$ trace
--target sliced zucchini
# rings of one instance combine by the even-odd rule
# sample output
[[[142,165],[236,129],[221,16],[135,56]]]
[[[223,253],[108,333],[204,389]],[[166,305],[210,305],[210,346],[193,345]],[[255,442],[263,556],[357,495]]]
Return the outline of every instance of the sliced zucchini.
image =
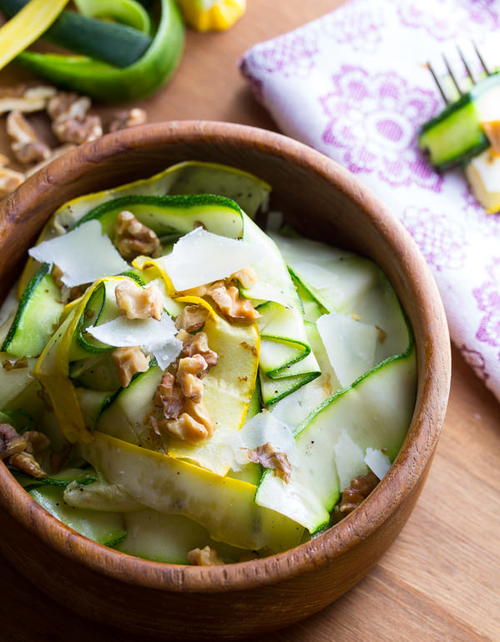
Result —
[[[138,374],[127,387],[120,390],[104,410],[98,419],[96,425],[97,430],[127,442],[128,442],[157,450],[158,444],[151,439],[151,429],[146,423],[146,419],[153,409],[153,397],[164,373],[155,363],[145,372]]]
[[[83,454],[95,467],[105,475],[108,482],[119,484],[133,497],[142,504],[163,513],[184,515],[205,527],[213,539],[244,549],[257,550],[265,547],[275,552],[291,548],[301,541],[303,529],[290,519],[271,510],[257,506],[254,501],[255,486],[232,478],[219,476],[201,468],[150,450],[135,446],[96,431],[94,440],[82,447]]]
[[[68,202],[58,209],[49,228],[56,229],[58,234],[72,227],[89,212],[98,206],[116,198],[137,195],[154,196],[200,194],[214,194],[226,197],[236,202],[248,216],[254,217],[259,207],[266,206],[270,190],[270,186],[252,174],[224,165],[194,161],[189,161],[174,165],[147,179],[140,180],[111,189],[83,196]]]
[[[187,555],[190,550],[206,546],[210,539],[206,529],[202,526],[182,515],[166,515],[149,509],[127,513],[125,517],[127,532],[127,537],[116,546],[117,550],[132,555],[153,561],[178,564],[188,564]]]
[[[30,494],[48,512],[68,526],[82,535],[101,544],[109,546],[116,546],[127,534],[123,517],[120,513],[109,513],[75,508],[66,504],[63,498],[64,489],[48,485],[31,490]]]
[[[102,479],[98,479],[94,476],[92,483],[89,482],[83,483],[76,479],[67,484],[64,491],[64,500],[67,504],[76,508],[107,512],[115,512],[122,513],[141,510],[143,506],[128,494],[122,487],[117,484],[111,484]]]
[[[482,128],[481,123],[498,120],[499,116],[498,102],[500,97],[500,74],[496,73],[483,79],[473,86],[469,92],[447,107],[437,116],[423,125],[419,138],[420,148],[428,152],[431,164],[438,169],[445,169],[457,164],[463,164],[486,149],[490,144]]]
[[[124,210],[132,212],[138,219],[142,223],[153,230],[159,236],[167,234],[178,233],[186,234],[200,224],[213,233],[234,238],[241,238],[243,231],[243,213],[236,203],[225,197],[208,194],[197,195],[156,196],[140,195],[131,195],[108,201],[93,209],[78,221],[72,229],[90,220],[100,220],[103,232],[112,238],[114,234],[115,224],[119,213]]]
[[[43,36],[58,45],[78,54],[90,56],[120,67],[126,67],[138,60],[151,44],[151,39],[148,35],[126,25],[113,23],[81,15],[73,11],[64,10]],[[0,9],[10,17],[14,15],[26,5],[29,0],[0,0]]]
[[[50,264],[43,264],[34,275],[23,293],[14,319],[2,346],[2,350],[18,357],[35,357],[39,356],[59,321],[65,305],[61,302],[60,290],[50,274]]]
[[[38,394],[40,387],[37,381],[33,378],[32,374],[35,363],[35,359],[28,359],[25,367],[9,369],[2,366],[7,361],[15,362],[17,358],[7,353],[0,353],[0,408],[4,411],[8,411],[19,410],[27,412],[35,418],[39,415],[43,407],[42,400]]]
[[[95,472],[90,468],[83,469],[75,468],[70,468],[43,478],[34,478],[17,471],[13,472],[17,481],[27,490],[29,490],[43,486],[51,486],[64,489],[73,483],[77,483],[82,487],[95,482],[96,478]]]
[[[217,194],[234,200],[250,217],[254,217],[259,207],[266,207],[270,191],[269,185],[252,174],[224,165],[194,161],[189,161],[174,165],[147,179],[140,180],[114,188],[76,198],[59,208],[43,229],[38,242],[58,236],[71,228],[87,214],[98,206],[116,198],[134,195],[161,196],[169,194],[175,195],[196,194]],[[19,289],[23,289],[36,270],[37,262],[29,258],[20,280]]]
[[[256,503],[286,515],[304,526],[313,534],[328,525],[331,511],[338,499],[340,491],[336,467],[335,446],[343,430],[351,439],[363,449],[370,448],[383,449],[393,459],[397,454],[406,434],[413,413],[416,390],[416,361],[412,343],[406,353],[391,357],[358,380],[353,386],[339,391],[317,408],[298,430],[291,479],[287,484],[268,470],[264,475],[256,495]]]

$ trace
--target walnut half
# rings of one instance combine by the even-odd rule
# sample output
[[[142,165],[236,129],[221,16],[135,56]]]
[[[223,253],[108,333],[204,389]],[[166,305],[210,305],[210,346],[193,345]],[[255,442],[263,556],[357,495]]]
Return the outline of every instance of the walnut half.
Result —
[[[159,239],[154,231],[140,222],[130,211],[123,211],[118,214],[116,225],[114,242],[117,249],[125,260],[130,261],[141,255],[152,256],[156,256],[161,247]]]
[[[112,352],[111,356],[117,371],[121,387],[127,387],[130,383],[134,375],[139,372],[145,372],[149,366],[149,359],[142,351],[138,345],[133,347],[125,347],[117,348]]]
[[[37,134],[20,111],[13,111],[7,116],[6,125],[8,134],[12,140],[11,147],[14,154],[18,161],[24,164],[28,164],[42,161],[48,159],[51,154],[50,148],[38,138]]]
[[[207,545],[202,549],[196,548],[188,552],[187,557],[189,563],[193,565],[206,566],[216,565],[220,565],[224,564],[223,560],[220,557],[215,549]]]
[[[43,452],[49,447],[49,440],[43,433],[36,431],[28,431],[21,435],[9,424],[0,424],[0,459],[5,459],[10,465],[27,474],[36,478],[41,478],[47,476],[34,456]]]
[[[130,281],[125,280],[117,285],[115,291],[115,296],[118,307],[125,315],[129,319],[142,319],[153,318],[157,320],[161,319],[163,307],[163,302],[161,292],[155,284],[151,283],[146,287],[142,287]]]

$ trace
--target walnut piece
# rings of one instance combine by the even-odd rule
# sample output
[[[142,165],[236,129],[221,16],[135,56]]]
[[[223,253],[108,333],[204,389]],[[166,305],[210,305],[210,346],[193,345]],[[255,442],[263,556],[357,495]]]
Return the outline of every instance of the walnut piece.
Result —
[[[35,131],[24,117],[20,111],[11,111],[7,117],[6,123],[7,133],[12,140],[11,145],[12,150],[17,160],[24,164],[28,164],[45,160],[50,156],[50,148],[39,139]]]
[[[205,566],[218,565],[224,564],[223,560],[219,556],[215,549],[207,545],[202,549],[196,548],[188,552],[187,557],[188,562],[193,565]]]
[[[272,469],[279,478],[286,482],[290,481],[292,469],[290,463],[286,454],[275,450],[271,443],[268,442],[252,450],[248,450],[248,457],[251,462],[258,463],[267,469]]]
[[[16,190],[25,180],[25,175],[21,173],[2,166],[0,169],[0,199],[10,194]]]
[[[211,367],[217,363],[218,355],[208,347],[207,336],[203,331],[196,335],[191,335],[184,330],[180,330],[177,337],[184,342],[184,348],[189,354],[182,353],[163,376],[153,398],[154,407],[153,411],[146,420],[151,426],[155,434],[159,435],[166,434],[187,442],[196,443],[212,436],[215,427],[203,402],[203,386],[202,379]]]
[[[353,511],[371,492],[377,485],[379,480],[374,473],[371,471],[365,475],[352,479],[350,487],[343,490],[341,499],[339,503],[335,508],[334,515],[335,520],[338,521]]]
[[[199,400],[202,396],[203,390],[203,384],[201,380],[208,370],[208,364],[199,353],[191,357],[183,357],[179,359],[176,377],[176,381],[179,385],[184,396],[189,399]]]
[[[207,290],[206,294],[212,298],[219,308],[222,313],[230,320],[254,321],[261,316],[255,309],[249,299],[245,299],[241,297],[238,288],[233,285],[229,286],[223,281],[218,281],[211,285]]]
[[[37,431],[28,431],[21,435],[9,424],[0,424],[0,459],[5,459],[7,463],[28,475],[38,478],[47,476],[45,472],[37,461],[35,455],[40,454],[49,447],[49,440],[44,434]]]
[[[238,280],[243,288],[249,288],[255,284],[257,280],[257,277],[254,269],[250,267],[239,270],[230,276],[230,280]]]
[[[146,111],[140,108],[132,108],[132,109],[116,113],[109,127],[109,131],[112,132],[144,124],[147,120],[147,116]]]
[[[22,369],[28,367],[28,361],[26,357],[22,357],[13,361],[8,359],[2,361],[2,366],[5,370],[9,371],[17,369]]]
[[[163,418],[168,419],[174,419],[178,418],[182,411],[184,403],[182,392],[179,386],[176,384],[174,375],[168,372],[163,374],[162,379],[156,390],[154,397],[154,404],[157,408],[161,409]]]
[[[208,343],[208,338],[205,332],[198,332],[195,336],[182,331],[176,336],[184,343],[181,353],[181,357],[192,357],[196,355],[201,355],[206,362],[209,369],[218,363],[218,354],[209,348]]]
[[[111,356],[117,371],[121,387],[127,387],[135,374],[139,372],[145,372],[149,366],[149,359],[142,351],[138,345],[131,347],[125,347],[117,348],[112,352]]]
[[[214,428],[202,401],[194,402],[188,407],[189,399],[185,404],[186,412],[183,412],[177,419],[167,420],[159,426],[177,439],[191,443],[197,443],[206,439],[212,436]],[[198,419],[203,419],[203,421],[198,421]]]
[[[102,136],[103,132],[101,120],[98,116],[88,115],[91,103],[88,97],[66,92],[60,92],[50,99],[47,110],[52,120],[52,130],[59,140],[64,143],[69,143],[80,144],[94,140]]]
[[[123,211],[118,214],[116,226],[114,243],[117,249],[125,260],[130,261],[140,255],[153,256],[157,255],[161,247],[159,239],[154,231],[141,223],[130,211]]]
[[[49,86],[36,86],[19,85],[12,87],[4,87],[0,89],[0,115],[8,112],[17,111],[24,113],[39,111],[45,109],[49,101],[56,93],[56,89]]]
[[[187,333],[196,332],[204,326],[208,315],[208,310],[202,306],[187,304],[176,318],[175,322],[177,329],[186,331]]]
[[[117,285],[115,292],[116,301],[119,309],[123,312],[128,319],[142,319],[153,318],[157,320],[161,319],[163,304],[162,294],[156,285],[153,282],[146,287],[142,287],[130,281],[126,280]]]

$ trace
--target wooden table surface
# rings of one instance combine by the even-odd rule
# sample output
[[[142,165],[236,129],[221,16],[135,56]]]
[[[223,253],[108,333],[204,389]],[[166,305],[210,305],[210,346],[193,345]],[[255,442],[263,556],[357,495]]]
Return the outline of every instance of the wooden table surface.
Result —
[[[500,506],[500,433],[498,404],[455,350],[450,404],[442,437],[427,484],[415,510],[399,538],[377,566],[349,593],[318,615],[290,629],[259,639],[289,642],[364,641],[500,640],[500,566],[499,562]],[[209,35],[189,33],[184,58],[175,78],[164,90],[144,103],[151,121],[174,119],[200,119],[223,120],[277,129],[270,117],[254,100],[237,70],[237,61],[248,46],[296,27],[327,12],[340,4],[339,0],[249,0],[248,13],[238,25],[226,33]],[[85,621],[51,601],[0,559],[0,642],[127,642],[137,642],[138,638]],[[16,82],[28,75],[11,67],[0,75],[0,84]],[[0,151],[7,150],[3,126],[0,135]]]

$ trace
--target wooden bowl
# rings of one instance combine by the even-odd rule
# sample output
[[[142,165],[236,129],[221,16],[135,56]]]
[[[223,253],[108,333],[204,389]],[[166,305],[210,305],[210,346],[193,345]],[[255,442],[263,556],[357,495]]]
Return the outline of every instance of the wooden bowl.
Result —
[[[450,383],[449,337],[441,300],[428,268],[409,235],[378,200],[350,174],[333,161],[307,147],[281,135],[244,126],[206,122],[166,122],[114,133],[74,150],[40,171],[0,204],[0,285],[5,295],[43,224],[60,204],[79,195],[151,175],[174,163],[192,159],[226,163],[257,174],[273,186],[272,206],[283,210],[291,222],[308,236],[358,251],[376,261],[389,277],[412,324],[416,340],[419,373],[418,394],[412,424],[396,463],[368,499],[342,522],[319,537],[292,550],[263,559],[217,567],[195,567],[149,562],[120,553],[84,538],[48,514],[19,486],[2,463],[0,467],[0,549],[19,571],[56,600],[87,617],[113,624],[140,635],[150,634],[165,639],[234,639],[284,627],[323,609],[358,582],[388,548],[408,518],[426,478],[444,418]]]

